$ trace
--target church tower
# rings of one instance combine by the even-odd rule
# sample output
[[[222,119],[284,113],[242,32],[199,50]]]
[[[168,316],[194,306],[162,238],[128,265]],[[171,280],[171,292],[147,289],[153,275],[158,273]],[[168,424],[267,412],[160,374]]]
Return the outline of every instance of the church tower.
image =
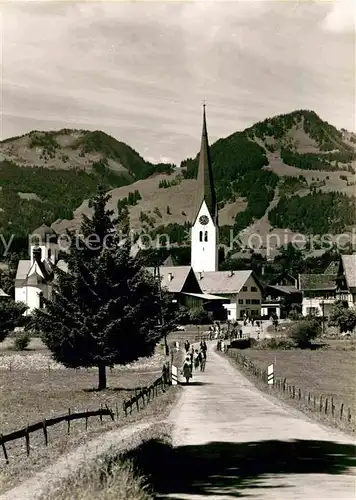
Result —
[[[196,272],[218,271],[218,213],[215,189],[214,186],[212,169],[210,157],[206,122],[205,103],[203,109],[203,123],[197,182],[196,203],[193,215],[191,233],[191,265],[195,273]]]

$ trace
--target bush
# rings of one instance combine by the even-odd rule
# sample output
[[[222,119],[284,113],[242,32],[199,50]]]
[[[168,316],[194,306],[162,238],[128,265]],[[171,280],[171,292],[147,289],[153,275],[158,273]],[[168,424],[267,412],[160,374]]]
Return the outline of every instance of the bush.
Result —
[[[291,338],[285,337],[275,337],[271,338],[267,338],[260,341],[257,347],[257,348],[262,349],[270,349],[289,350],[295,348],[295,343]]]
[[[231,341],[230,348],[235,349],[245,349],[250,348],[255,346],[257,342],[256,340],[251,338],[246,338],[248,339],[238,339]]]
[[[31,338],[30,333],[27,331],[22,331],[17,334],[14,341],[14,349],[17,351],[21,351],[25,350],[28,346],[30,342]]]
[[[206,311],[201,307],[196,307],[198,308],[193,308],[189,310],[189,314],[190,322],[193,324],[206,324],[210,322],[210,316],[208,312]]]
[[[298,347],[303,348],[309,347],[312,340],[316,338],[321,335],[322,328],[319,320],[313,319],[307,319],[299,322],[293,325],[290,330],[289,334],[291,339],[295,342]]]

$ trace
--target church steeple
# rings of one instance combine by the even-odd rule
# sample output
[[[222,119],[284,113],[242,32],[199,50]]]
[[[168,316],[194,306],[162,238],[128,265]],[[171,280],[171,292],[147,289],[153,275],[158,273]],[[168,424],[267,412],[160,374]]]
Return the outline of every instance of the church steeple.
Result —
[[[218,216],[216,196],[213,179],[213,175],[209,149],[208,135],[207,131],[206,118],[205,103],[203,106],[203,123],[201,141],[201,145],[199,157],[199,164],[198,168],[196,202],[192,223],[194,224],[204,199],[212,219],[217,226],[218,222],[217,218]]]
[[[196,203],[193,218],[191,232],[191,266],[195,272],[213,272],[218,270],[218,214],[216,196],[213,181],[213,177],[211,161],[210,157],[206,121],[205,105],[204,103],[203,114],[203,124],[197,181]]]

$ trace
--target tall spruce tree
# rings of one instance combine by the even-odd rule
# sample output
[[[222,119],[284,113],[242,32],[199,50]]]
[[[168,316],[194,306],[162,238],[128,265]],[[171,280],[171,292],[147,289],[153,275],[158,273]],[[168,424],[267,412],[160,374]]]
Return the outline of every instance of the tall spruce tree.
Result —
[[[57,282],[54,288],[51,301],[44,299],[45,309],[36,311],[33,320],[34,326],[42,332],[44,342],[51,351],[55,359],[68,367],[86,367],[97,366],[99,375],[98,390],[106,389],[106,367],[116,364],[125,364],[136,360],[141,357],[153,354],[157,342],[165,332],[157,328],[161,310],[160,295],[157,280],[143,268],[140,260],[131,258],[129,239],[121,246],[115,231],[115,221],[111,220],[113,213],[105,208],[106,204],[110,197],[101,192],[92,200],[93,218],[84,217],[81,229],[82,236],[71,235],[72,245],[69,253],[63,257],[69,268],[65,271],[57,269]],[[88,236],[90,241],[99,242],[94,249],[89,245]]]

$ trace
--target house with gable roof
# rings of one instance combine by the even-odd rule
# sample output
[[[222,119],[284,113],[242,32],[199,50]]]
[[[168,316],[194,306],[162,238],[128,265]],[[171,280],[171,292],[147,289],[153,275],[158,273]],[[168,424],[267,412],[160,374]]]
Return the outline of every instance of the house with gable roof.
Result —
[[[352,254],[348,255],[342,255],[340,261],[337,271],[337,285],[336,296],[338,300],[342,300],[344,302],[350,307],[356,307],[356,254]]]

